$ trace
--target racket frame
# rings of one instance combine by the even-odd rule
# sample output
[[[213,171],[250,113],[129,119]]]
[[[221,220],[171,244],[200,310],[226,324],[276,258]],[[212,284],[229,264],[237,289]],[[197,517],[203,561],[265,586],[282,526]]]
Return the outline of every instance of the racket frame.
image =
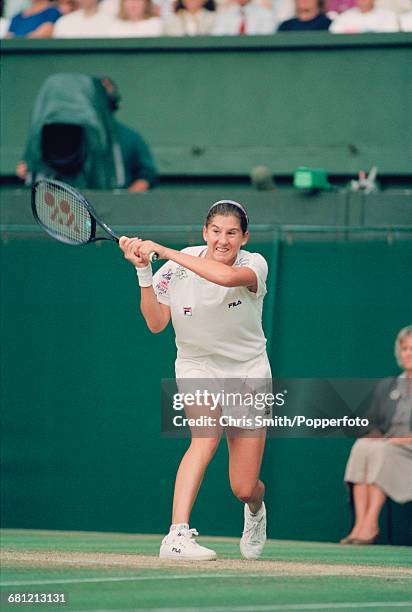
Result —
[[[60,181],[53,179],[40,179],[32,186],[31,201],[31,206],[33,215],[38,224],[53,238],[71,246],[80,246],[102,240],[112,240],[118,243],[120,239],[107,224],[100,220],[96,212],[92,206],[84,196],[74,188]],[[49,227],[42,222],[37,213],[36,200],[37,189],[41,184],[53,186],[62,189],[73,197],[87,210],[91,217],[90,238],[86,241],[76,243],[67,239],[59,233],[55,232]],[[103,236],[96,236],[97,224],[107,233],[109,237]]]

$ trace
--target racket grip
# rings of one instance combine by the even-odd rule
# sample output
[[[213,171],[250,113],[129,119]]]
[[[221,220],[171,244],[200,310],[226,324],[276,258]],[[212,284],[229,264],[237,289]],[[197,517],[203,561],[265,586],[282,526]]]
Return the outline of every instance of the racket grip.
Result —
[[[159,258],[159,256],[157,252],[154,251],[150,253],[149,258],[150,262],[153,262],[158,260]]]

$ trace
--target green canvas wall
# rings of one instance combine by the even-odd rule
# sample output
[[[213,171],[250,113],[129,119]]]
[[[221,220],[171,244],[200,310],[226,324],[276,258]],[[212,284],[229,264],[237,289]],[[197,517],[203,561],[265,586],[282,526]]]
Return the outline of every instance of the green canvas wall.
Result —
[[[2,42],[1,174],[14,174],[15,165],[23,154],[33,101],[45,79],[55,72],[81,72],[96,75],[109,75],[117,82],[123,97],[119,118],[139,130],[151,146],[162,175],[176,176],[209,175],[247,175],[254,166],[265,164],[276,174],[291,175],[297,166],[323,167],[331,174],[349,175],[377,164],[380,175],[411,176],[412,35],[408,33],[337,36],[322,32],[252,37],[200,37],[123,40],[14,40]]]
[[[117,248],[109,243],[74,249],[37,236],[10,232],[2,244],[1,401],[3,412],[2,518],[5,527],[18,527],[153,532],[163,533],[168,525],[174,474],[187,441],[160,437],[160,378],[173,376],[174,343],[171,329],[160,335],[150,335],[138,313],[138,295],[134,270],[125,264]],[[400,327],[412,322],[411,276],[412,242],[398,238],[392,243],[381,239],[359,240],[352,235],[337,242],[333,234],[320,236],[297,233],[274,242],[255,231],[250,247],[266,255],[271,271],[265,314],[265,327],[271,338],[270,355],[274,376],[342,376],[381,377],[398,372],[392,354],[394,336]],[[342,475],[351,440],[270,440],[268,444],[263,468],[269,512],[269,537],[336,540],[347,530],[348,510]],[[205,534],[237,535],[241,529],[242,508],[230,493],[227,475],[227,453],[223,443],[210,467],[193,514],[193,523]],[[197,239],[195,231],[182,232],[178,247]],[[404,517],[398,540],[409,538]],[[153,233],[157,239],[167,241],[168,233]]]

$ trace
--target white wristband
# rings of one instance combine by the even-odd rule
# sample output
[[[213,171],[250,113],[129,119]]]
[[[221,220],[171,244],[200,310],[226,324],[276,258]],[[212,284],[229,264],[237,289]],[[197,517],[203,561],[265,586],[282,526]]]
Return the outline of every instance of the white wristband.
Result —
[[[150,264],[148,264],[145,268],[135,267],[138,279],[139,285],[141,287],[151,287],[153,278],[152,272],[152,268]]]

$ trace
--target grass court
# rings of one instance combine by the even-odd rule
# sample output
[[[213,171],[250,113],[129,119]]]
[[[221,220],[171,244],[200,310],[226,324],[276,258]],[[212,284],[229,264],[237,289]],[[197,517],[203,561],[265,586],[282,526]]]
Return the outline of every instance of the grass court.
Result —
[[[3,530],[1,534],[2,548],[2,564],[1,583],[3,609],[19,609],[87,611],[92,610],[147,610],[161,612],[231,612],[259,612],[305,610],[369,610],[412,611],[412,554],[408,547],[380,546],[357,547],[323,543],[269,540],[261,558],[256,561],[241,560],[237,538],[200,537],[199,542],[217,550],[218,561],[192,563],[186,562],[175,563],[157,558],[161,536],[105,533],[19,530]],[[65,593],[67,604],[8,604],[8,593]]]

